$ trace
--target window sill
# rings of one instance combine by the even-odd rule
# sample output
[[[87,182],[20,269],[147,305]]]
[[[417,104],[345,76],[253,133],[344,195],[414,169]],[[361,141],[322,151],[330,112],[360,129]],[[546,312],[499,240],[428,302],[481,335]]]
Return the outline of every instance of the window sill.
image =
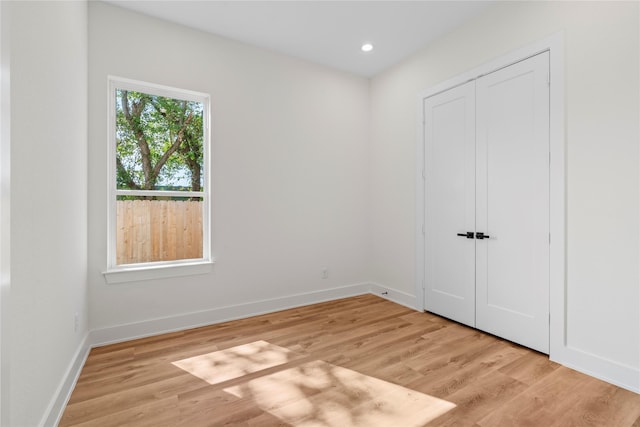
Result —
[[[138,281],[150,280],[167,278],[206,274],[211,272],[213,267],[214,261],[196,261],[192,262],[177,263],[139,267],[127,267],[109,270],[102,273],[104,276],[107,284],[114,284]]]

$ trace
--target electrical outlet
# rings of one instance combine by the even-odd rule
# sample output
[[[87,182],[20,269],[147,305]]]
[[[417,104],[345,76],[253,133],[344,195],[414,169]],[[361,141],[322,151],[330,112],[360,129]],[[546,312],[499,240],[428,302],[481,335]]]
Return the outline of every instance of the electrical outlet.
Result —
[[[329,275],[328,268],[324,267],[322,270],[321,275],[322,279],[328,279]]]
[[[77,332],[79,327],[79,313],[76,312],[74,315],[74,332]]]

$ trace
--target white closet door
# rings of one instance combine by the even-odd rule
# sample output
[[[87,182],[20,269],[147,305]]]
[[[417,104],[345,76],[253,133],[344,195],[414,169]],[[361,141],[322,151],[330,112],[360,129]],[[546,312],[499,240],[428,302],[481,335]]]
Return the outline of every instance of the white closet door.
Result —
[[[475,229],[475,95],[474,81],[424,99],[425,166],[425,307],[429,311],[471,326],[475,325],[475,240],[458,234],[474,233]]]
[[[549,351],[549,126],[548,53],[543,53],[480,78],[476,81],[477,111],[476,138],[477,150],[476,173],[476,222],[477,231],[489,235],[488,239],[476,240],[476,324],[478,328],[545,353]]]

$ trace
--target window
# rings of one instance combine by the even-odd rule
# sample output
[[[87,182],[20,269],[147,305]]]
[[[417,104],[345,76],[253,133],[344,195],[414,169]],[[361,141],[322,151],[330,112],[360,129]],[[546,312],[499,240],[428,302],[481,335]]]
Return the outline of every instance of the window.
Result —
[[[209,225],[209,95],[118,78],[109,78],[109,177],[108,272],[180,266],[210,262]]]

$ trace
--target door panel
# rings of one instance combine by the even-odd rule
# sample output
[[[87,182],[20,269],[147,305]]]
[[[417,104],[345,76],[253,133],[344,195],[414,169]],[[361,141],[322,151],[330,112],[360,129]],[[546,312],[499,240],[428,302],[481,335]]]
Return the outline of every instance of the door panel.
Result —
[[[456,234],[475,231],[475,88],[474,81],[425,99],[424,103],[425,169],[425,307],[429,311],[471,326],[475,326],[475,241]]]
[[[476,172],[476,217],[477,231],[489,235],[490,239],[476,240],[476,326],[481,329],[548,354],[549,282],[549,128],[548,53],[543,53],[480,78],[476,82],[477,109],[476,136],[477,151]]]

